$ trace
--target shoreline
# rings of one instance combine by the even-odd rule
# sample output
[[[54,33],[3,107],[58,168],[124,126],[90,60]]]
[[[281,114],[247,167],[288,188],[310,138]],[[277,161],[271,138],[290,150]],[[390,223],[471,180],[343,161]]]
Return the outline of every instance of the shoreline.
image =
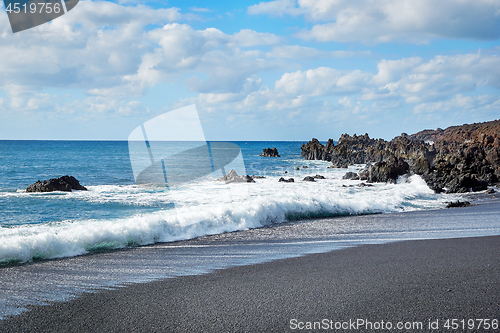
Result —
[[[89,293],[68,302],[57,302],[47,306],[33,306],[29,312],[0,321],[0,331],[6,332],[51,331],[65,332],[104,331],[143,331],[176,332],[207,331],[215,332],[244,331],[261,331],[274,332],[291,331],[290,320],[296,319],[300,322],[312,322],[327,319],[346,321],[360,318],[372,321],[418,321],[439,320],[442,329],[445,319],[494,318],[500,313],[500,287],[497,280],[500,275],[500,235],[485,237],[407,241],[375,245],[366,245],[335,251],[218,270],[208,274],[187,276],[127,286],[120,288]]]
[[[158,246],[182,244],[188,242],[197,242],[204,239],[238,233],[264,229],[284,227],[291,225],[316,221],[337,219],[344,218],[367,217],[377,215],[395,215],[421,212],[426,213],[445,211],[451,209],[463,208],[463,206],[453,207],[448,207],[444,206],[440,208],[424,209],[396,212],[390,212],[386,213],[382,212],[348,215],[342,215],[327,217],[322,217],[301,219],[277,223],[260,227],[226,232],[218,234],[210,234],[187,239],[183,239],[169,242],[160,242],[136,246],[122,248],[108,249],[72,256],[67,256],[55,258],[42,259],[35,261],[6,263],[4,264],[0,263],[0,273],[2,269],[35,265],[42,263],[70,260],[76,258],[89,257],[101,254],[108,254],[132,251],[136,249],[153,247]],[[457,201],[465,202],[470,201],[470,206],[476,206],[491,203],[496,203],[500,206],[500,187],[494,187],[495,191],[493,195],[482,192],[478,192],[464,193],[462,198]],[[444,203],[452,203],[452,201]]]
[[[38,314],[44,313],[43,317],[64,317],[66,312],[72,317],[79,317],[78,312],[102,303],[99,295],[109,292],[108,298],[120,297],[127,299],[129,290],[156,283],[174,283],[166,281],[179,280],[181,288],[186,277],[203,276],[210,280],[210,276],[229,270],[255,266],[256,274],[262,265],[291,260],[287,269],[294,270],[302,277],[297,286],[301,286],[309,271],[322,271],[324,275],[335,276],[336,272],[325,270],[325,264],[319,261],[317,266],[303,268],[305,264],[293,260],[308,257],[313,262],[317,261],[316,254],[330,254],[335,257],[335,253],[373,246],[381,246],[411,242],[425,242],[431,238],[436,242],[452,240],[459,243],[461,239],[478,239],[500,238],[500,226],[497,215],[500,210],[500,199],[490,196],[474,194],[474,206],[462,208],[426,210],[384,214],[351,216],[325,219],[305,220],[301,222],[274,225],[269,228],[260,228],[202,237],[170,243],[161,243],[123,250],[59,259],[0,269],[0,298],[7,302],[0,306],[0,318],[15,315],[8,319],[0,320],[0,332],[21,325],[55,325],[59,321],[41,323]],[[65,310],[56,316],[49,314],[57,309],[81,300],[87,300],[85,305],[78,305],[76,310]],[[278,272],[262,281],[281,279]],[[414,260],[411,256],[400,260],[396,265]],[[225,286],[232,286],[233,278],[226,278]],[[145,288],[144,292],[154,298],[156,293]],[[308,281],[305,285],[309,289],[315,281]],[[486,257],[496,250],[485,250]],[[455,258],[455,266],[464,264]],[[354,264],[365,259],[356,257]],[[130,305],[138,309],[132,298]],[[454,246],[461,252],[463,246]],[[384,264],[394,265],[386,260]],[[415,249],[412,254],[419,255]],[[349,263],[340,263],[347,267]],[[264,293],[274,293],[268,290]]]

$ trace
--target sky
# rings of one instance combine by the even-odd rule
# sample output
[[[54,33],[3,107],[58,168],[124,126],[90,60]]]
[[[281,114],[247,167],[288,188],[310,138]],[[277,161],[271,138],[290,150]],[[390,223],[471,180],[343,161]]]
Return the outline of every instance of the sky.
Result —
[[[245,141],[337,139],[343,134],[368,133],[371,137],[389,139],[404,132],[411,134],[426,129],[500,119],[500,0],[349,0],[199,1],[179,0],[163,1],[119,0],[114,2],[83,0],[71,11],[53,21],[25,31],[12,33],[4,6],[0,18],[0,140],[126,140],[135,128],[151,118],[184,106],[196,105],[207,140]]]

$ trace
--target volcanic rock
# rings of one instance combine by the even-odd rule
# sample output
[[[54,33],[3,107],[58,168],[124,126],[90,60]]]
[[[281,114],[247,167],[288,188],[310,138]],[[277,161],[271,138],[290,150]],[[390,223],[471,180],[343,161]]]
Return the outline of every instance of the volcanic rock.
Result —
[[[461,202],[458,200],[455,202],[448,202],[446,208],[450,208],[465,207],[471,206],[470,202],[466,201]]]
[[[372,166],[369,179],[367,179],[371,182],[388,182],[395,183],[398,177],[407,173],[409,169],[408,163],[404,161],[403,157],[397,157],[391,156],[385,161],[376,163]]]
[[[361,180],[366,180],[372,182],[394,182],[400,174],[418,174],[426,181],[427,185],[437,193],[445,191],[449,193],[477,191],[485,190],[488,185],[493,185],[500,181],[500,119],[490,122],[450,127],[446,129],[427,130],[411,135],[403,133],[390,141],[369,138],[368,134],[351,136],[347,134],[343,134],[336,145],[330,139],[325,147],[316,138],[301,146],[301,154],[307,159],[319,159],[333,162],[331,168],[345,168],[349,165],[375,163],[373,166],[368,166],[358,173]]]
[[[347,172],[342,178],[342,179],[355,180],[359,180],[360,178],[358,174],[354,172]]]
[[[261,154],[258,156],[269,157],[280,157],[279,153],[278,152],[277,148],[265,148]]]
[[[294,178],[284,179],[286,178],[281,177],[279,180],[279,182],[294,182]]]
[[[54,178],[47,180],[42,181],[38,180],[36,183],[32,184],[27,187],[26,192],[48,192],[59,191],[70,192],[73,190],[78,190],[87,191],[87,188],[81,185],[77,179],[71,176],[67,175],[59,178]]]

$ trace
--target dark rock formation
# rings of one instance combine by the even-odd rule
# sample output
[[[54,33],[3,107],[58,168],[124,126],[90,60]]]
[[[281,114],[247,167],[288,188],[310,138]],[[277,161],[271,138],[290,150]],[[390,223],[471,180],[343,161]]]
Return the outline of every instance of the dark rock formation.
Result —
[[[370,172],[372,167],[371,163],[367,163],[364,169],[363,169],[358,172],[359,178],[361,180],[368,180],[370,176]]]
[[[294,182],[294,178],[284,179],[286,178],[281,177],[279,180],[279,182]]]
[[[471,206],[470,202],[466,201],[461,202],[458,200],[455,202],[449,202],[446,207],[446,208],[450,208],[465,207]]]
[[[331,139],[325,146],[315,139],[301,146],[302,154],[306,159],[320,159],[332,162],[332,167],[345,168],[349,165],[375,162],[374,166],[370,166],[359,172],[360,179],[374,182],[395,181],[400,174],[419,174],[435,192],[441,192],[445,190],[449,193],[465,192],[486,190],[488,185],[493,185],[500,181],[500,120],[484,123],[451,127],[446,129],[426,130],[412,135],[402,134],[389,141],[378,139],[371,139],[367,134],[359,136],[343,134],[335,146]]]
[[[404,161],[403,157],[398,157],[390,156],[386,161],[380,162],[375,163],[371,169],[368,181],[373,182],[388,182],[395,183],[398,177],[407,173],[409,169],[408,163]]]
[[[355,186],[362,187],[372,187],[375,185],[364,183],[360,183]]]
[[[315,181],[314,177],[310,176],[306,176],[303,180],[304,181],[316,182]]]
[[[231,169],[227,175],[223,176],[220,180],[221,180],[227,183],[244,182],[255,183],[254,179],[251,177],[247,175],[242,176],[238,176],[237,172],[235,170]]]
[[[360,178],[358,174],[354,172],[347,172],[342,178],[342,179],[355,180],[359,180]]]
[[[476,143],[486,147],[500,147],[500,120],[496,120],[488,122],[469,124],[449,127],[444,130],[439,128],[435,130],[424,130],[410,136],[411,140],[421,140],[437,144],[456,147],[463,144],[472,143]]]
[[[312,177],[315,179],[327,179],[323,176],[318,174]]]
[[[261,154],[258,156],[269,157],[280,157],[280,156],[277,149],[275,148],[265,148]]]
[[[46,192],[61,191],[70,192],[73,190],[80,190],[87,191],[87,188],[81,185],[78,180],[71,176],[66,175],[62,177],[42,181],[38,180],[36,183],[32,184],[27,187],[26,192]]]

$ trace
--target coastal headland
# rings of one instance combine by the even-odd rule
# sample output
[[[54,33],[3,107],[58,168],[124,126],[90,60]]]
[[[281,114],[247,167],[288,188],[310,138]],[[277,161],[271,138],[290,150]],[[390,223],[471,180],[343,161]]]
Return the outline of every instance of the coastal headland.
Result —
[[[331,139],[324,145],[314,138],[302,146],[302,156],[309,160],[323,160],[332,162],[332,167],[339,168],[346,168],[350,165],[374,162],[359,173],[359,177],[370,182],[394,182],[400,175],[409,174],[418,174],[423,178],[431,189],[438,193],[445,191],[449,193],[464,193],[484,190],[500,181],[500,120],[450,127],[446,129],[424,130],[412,135],[403,133],[390,141],[370,138],[368,134],[351,136],[344,133],[339,139],[337,144]]]

